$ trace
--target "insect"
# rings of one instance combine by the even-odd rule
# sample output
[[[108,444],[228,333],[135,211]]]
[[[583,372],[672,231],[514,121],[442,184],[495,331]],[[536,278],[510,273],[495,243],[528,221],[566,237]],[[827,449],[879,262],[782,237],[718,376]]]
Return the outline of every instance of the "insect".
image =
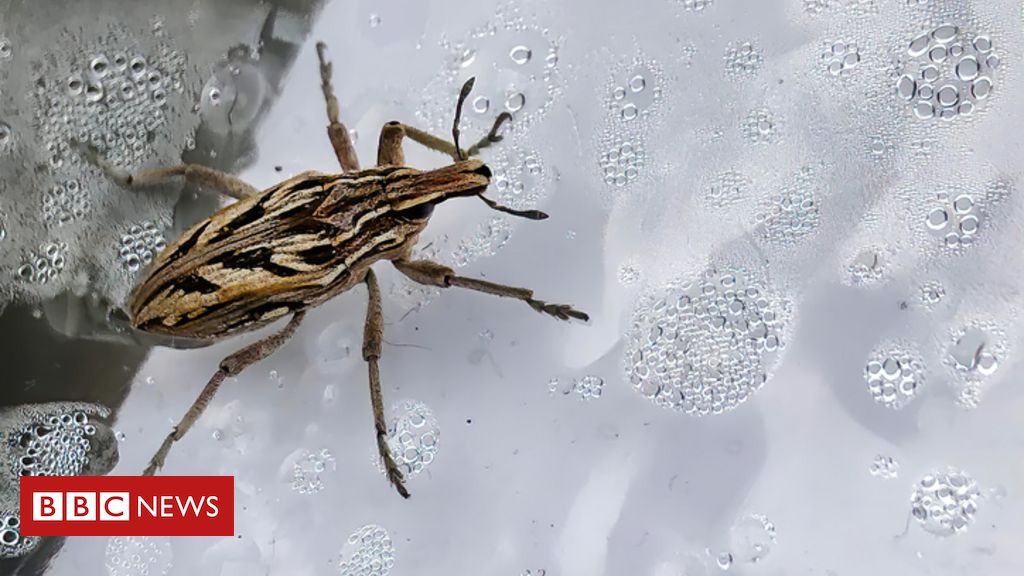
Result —
[[[322,41],[316,46],[328,120],[327,133],[343,172],[331,174],[308,171],[261,191],[237,178],[200,165],[182,165],[130,173],[110,163],[95,148],[79,145],[86,159],[125,188],[140,188],[180,177],[238,199],[185,232],[156,258],[132,292],[128,310],[132,325],[142,331],[212,342],[262,327],[289,316],[284,328],[226,357],[184,416],[164,440],[143,473],[150,476],[162,468],[173,444],[185,436],[204,411],[225,379],[270,355],[293,336],[308,311],[358,284],[366,284],[369,298],[361,355],[367,364],[377,448],[390,482],[403,497],[409,497],[402,474],[389,449],[379,374],[383,325],[380,288],[371,264],[385,259],[415,282],[444,288],[459,287],[525,302],[536,311],[561,319],[589,320],[586,314],[564,304],[552,304],[534,298],[531,290],[456,275],[451,268],[429,260],[412,260],[411,253],[435,206],[452,198],[477,196],[493,209],[532,219],[547,218],[543,212],[512,210],[483,196],[492,175],[487,165],[472,156],[503,138],[497,133],[510,114],[499,114],[488,134],[465,151],[459,146],[462,107],[474,84],[470,78],[458,94],[451,142],[394,120],[381,129],[376,167],[361,170],[347,129],[339,118],[339,106],[331,84],[332,68]],[[424,172],[404,165],[403,138],[452,157],[453,164]]]

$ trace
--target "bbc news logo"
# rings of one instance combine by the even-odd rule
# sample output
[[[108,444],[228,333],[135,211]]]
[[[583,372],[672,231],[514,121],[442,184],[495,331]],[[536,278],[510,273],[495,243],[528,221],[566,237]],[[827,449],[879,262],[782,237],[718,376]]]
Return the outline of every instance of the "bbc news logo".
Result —
[[[27,536],[231,536],[234,532],[234,495],[233,476],[172,476],[38,477],[26,476],[20,478],[21,534]]]

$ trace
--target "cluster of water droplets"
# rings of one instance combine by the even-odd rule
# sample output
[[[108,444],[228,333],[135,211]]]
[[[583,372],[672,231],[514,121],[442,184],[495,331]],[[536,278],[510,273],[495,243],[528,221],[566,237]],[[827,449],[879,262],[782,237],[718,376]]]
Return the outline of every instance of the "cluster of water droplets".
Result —
[[[161,231],[156,224],[150,221],[144,221],[140,223],[131,225],[121,238],[121,244],[119,255],[122,265],[130,272],[134,272],[151,263],[156,256],[166,247],[166,241]]]
[[[755,144],[768,143],[776,142],[780,137],[780,123],[774,112],[767,108],[762,107],[752,110],[746,117],[741,126],[742,131],[747,140]]]
[[[636,181],[644,169],[646,162],[645,140],[642,133],[638,131],[629,131],[629,133],[622,133],[614,129],[606,129],[602,134],[600,143],[602,152],[599,161],[605,183],[611,186],[621,188]]]
[[[547,195],[550,175],[544,164],[541,154],[534,150],[525,148],[517,143],[511,146],[504,142],[488,162],[492,175],[490,187],[496,199],[502,204],[514,209],[528,209],[534,207]]]
[[[654,60],[637,53],[632,60],[615,68],[606,85],[607,94],[604,101],[608,117],[598,139],[599,163],[604,182],[611,187],[622,188],[638,180],[644,171],[647,160],[646,153],[646,134],[651,130],[654,117],[659,113],[663,99],[664,73],[660,64]]]
[[[16,558],[24,555],[38,544],[39,537],[22,536],[20,532],[20,517],[17,511],[3,509],[0,513],[0,559],[7,558]]]
[[[949,536],[964,532],[974,521],[981,494],[976,482],[972,477],[962,470],[950,468],[945,470],[929,472],[914,485],[911,497],[911,514],[926,531],[939,536]]]
[[[543,116],[561,93],[558,65],[559,40],[546,28],[524,17],[515,5],[508,3],[500,6],[493,20],[470,31],[467,38],[456,41],[443,38],[440,45],[446,53],[446,65],[438,79],[425,92],[424,105],[418,112],[419,117],[435,129],[440,129],[451,122],[451,103],[459,87],[470,77],[476,77],[474,89],[465,109],[466,122],[482,130],[489,128],[492,121],[503,111],[513,114],[513,130],[521,131]]]
[[[933,281],[924,282],[920,288],[920,300],[922,305],[927,309],[931,309],[938,305],[945,296],[945,289],[941,282]]]
[[[574,392],[583,400],[590,400],[600,398],[602,395],[605,382],[603,378],[595,375],[586,375],[580,378],[565,379],[553,378],[549,381],[548,388],[551,395],[555,394],[568,395]]]
[[[776,541],[776,530],[774,524],[766,516],[758,514],[751,514],[741,518],[733,524],[730,530],[730,562],[740,562],[754,564],[759,562],[768,556]]]
[[[44,244],[36,251],[32,251],[24,257],[22,265],[17,270],[18,277],[23,281],[35,284],[45,284],[55,279],[63,270],[67,262],[66,256],[68,247],[66,242],[49,242]]]
[[[781,301],[773,300],[762,283],[741,269],[719,270],[710,267],[698,280],[672,283],[668,288],[642,298],[635,313],[627,337],[625,360],[627,378],[636,390],[659,405],[696,415],[718,414],[734,408],[748,399],[765,383],[783,345],[786,310]]]
[[[764,60],[762,52],[753,42],[747,41],[731,43],[727,48],[723,57],[726,75],[735,78],[748,77],[757,73],[762,67]]]
[[[995,51],[990,35],[970,33],[951,23],[946,23],[915,36],[910,42],[905,52],[902,73],[896,81],[895,91],[898,98],[908,103],[916,117],[923,119],[939,118],[950,120],[959,116],[968,116],[974,113],[979,104],[989,98],[994,88],[994,76],[1000,64],[1000,58]]]
[[[859,46],[854,42],[847,42],[838,40],[829,44],[826,50],[822,53],[821,58],[824,67],[829,74],[833,76],[841,76],[846,75],[859,66],[861,59],[861,54]]]
[[[88,455],[91,447],[90,440],[96,433],[96,426],[89,421],[89,416],[83,410],[52,415],[43,422],[30,423],[11,433],[8,440],[11,444],[12,459],[9,465],[16,476],[72,476],[80,474],[88,461]]]
[[[440,426],[431,409],[421,401],[403,400],[393,405],[389,411],[387,437],[387,441],[395,461],[407,478],[417,475],[432,463],[437,453],[440,435]],[[375,454],[380,469],[384,471],[383,464]]]
[[[869,467],[869,473],[874,477],[885,479],[894,479],[898,477],[900,465],[893,457],[881,455],[877,455]]]
[[[811,167],[804,167],[795,176],[793,181],[771,196],[766,207],[757,213],[758,232],[767,243],[778,246],[791,246],[814,232],[819,225],[820,215],[818,200],[816,173]]]
[[[857,253],[847,265],[847,279],[850,284],[856,286],[868,286],[880,283],[886,276],[888,269],[888,259],[891,250],[884,246],[870,246],[864,248]]]
[[[631,65],[611,79],[609,86],[609,96],[606,101],[606,105],[613,116],[617,116],[628,123],[637,120],[647,120],[662,100],[662,86],[664,82],[664,74],[658,62],[637,56]]]
[[[932,236],[940,239],[942,248],[947,251],[955,253],[969,246],[975,242],[982,226],[983,214],[977,200],[969,192],[958,192],[940,191],[935,193],[932,203],[933,207],[927,214],[925,222],[928,233]]]
[[[958,403],[965,408],[975,408],[981,400],[982,387],[987,378],[996,372],[1007,352],[1004,333],[996,324],[981,320],[968,323],[953,332],[947,354],[944,361],[953,370],[955,377],[953,384]]]
[[[92,202],[89,192],[83,188],[79,180],[71,178],[55,184],[43,193],[43,218],[48,226],[60,226],[75,220],[80,220],[90,211]]]
[[[805,13],[812,15],[816,15],[825,11],[830,5],[831,0],[802,0]]]
[[[872,351],[866,364],[864,377],[873,400],[883,406],[894,409],[901,409],[910,403],[921,391],[925,382],[925,370],[920,356],[909,343],[895,341],[882,344]]]
[[[342,548],[338,565],[338,571],[343,576],[385,576],[389,574],[394,565],[394,548],[391,538],[386,530],[380,526],[371,524],[363,527],[351,534]]]
[[[700,12],[710,7],[714,2],[714,0],[674,0],[677,4],[681,4],[686,11],[695,12]]]
[[[704,192],[701,196],[702,201],[708,208],[721,209],[738,204],[748,199],[754,182],[741,172],[734,170],[725,170],[712,176],[709,183],[704,186]]]
[[[137,167],[152,153],[151,141],[160,137],[162,128],[168,125],[168,94],[183,93],[184,55],[167,45],[146,53],[123,33],[114,30],[101,46],[76,52],[71,64],[52,73],[42,70],[35,80],[36,127],[52,167],[59,168],[68,157],[77,158],[77,152],[68,147],[71,140],[88,143],[100,149],[108,159],[118,166]]]
[[[152,537],[146,536],[114,536],[107,541],[105,564],[108,576],[164,576],[170,573],[173,563],[173,559],[170,538],[165,536]]]
[[[103,473],[110,469],[99,470],[107,461],[86,471],[90,461],[90,450],[102,449],[102,442],[97,435],[97,425],[90,420],[91,416],[107,416],[107,410],[96,405],[73,403],[53,403],[21,406],[0,411],[0,486],[17,486],[18,478],[24,476],[72,476],[87,473]],[[17,494],[15,489],[13,502],[0,502],[0,558],[22,557],[32,551],[41,539],[21,535],[19,517],[16,504]]]
[[[452,253],[452,263],[457,267],[463,267],[480,258],[493,255],[506,245],[512,234],[512,226],[508,218],[501,216],[491,216],[488,220],[478,225],[476,230],[457,244]]]
[[[619,283],[624,286],[632,285],[638,282],[641,278],[641,272],[638,266],[632,262],[625,262],[619,266],[617,273],[617,278]]]
[[[336,459],[326,447],[316,452],[303,449],[298,453],[292,466],[291,483],[291,489],[300,494],[314,494],[320,492],[324,487],[322,476],[326,472],[335,470],[336,464]]]

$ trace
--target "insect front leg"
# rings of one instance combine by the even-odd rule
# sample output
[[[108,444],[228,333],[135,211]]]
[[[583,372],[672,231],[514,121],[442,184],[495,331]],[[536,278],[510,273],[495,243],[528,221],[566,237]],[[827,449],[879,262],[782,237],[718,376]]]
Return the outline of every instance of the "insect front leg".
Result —
[[[489,132],[467,150],[458,149],[459,124],[461,120],[462,107],[472,88],[474,79],[470,78],[463,86],[459,95],[453,127],[453,143],[418,128],[395,121],[388,122],[382,129],[378,149],[378,166],[404,165],[404,155],[401,148],[402,138],[406,136],[423,146],[450,156],[453,160],[458,161],[478,154],[480,150],[500,141],[504,138],[498,133],[502,124],[511,118],[511,114],[503,112],[496,118]]]
[[[251,344],[222,360],[217,370],[181,420],[168,435],[142,474],[150,476],[163,467],[166,457],[174,443],[184,437],[208,406],[224,380],[238,374],[251,365],[267,357],[291,338],[303,319],[305,312],[301,311],[295,313],[284,328],[279,332]]]
[[[565,304],[551,304],[534,298],[532,290],[489,282],[456,275],[453,269],[430,260],[412,260],[396,259],[391,261],[398,270],[417,283],[445,288],[458,287],[503,297],[516,299],[524,302],[537,311],[562,320],[576,319],[585,321],[589,319],[588,315]]]
[[[393,457],[387,441],[387,428],[384,413],[379,370],[379,360],[382,348],[383,332],[383,321],[381,295],[376,277],[372,269],[368,269],[365,278],[369,296],[367,314],[364,329],[364,340],[362,350],[363,359],[367,362],[369,374],[370,394],[374,420],[378,452],[384,463],[388,478],[402,497],[409,498],[410,494],[404,485],[404,477]]]
[[[331,84],[332,65],[326,58],[326,43],[318,42],[316,46],[319,63],[322,93],[325,99],[329,123],[327,129],[329,138],[333,147],[340,165],[344,172],[359,171],[359,162],[356,152],[349,136],[348,130],[339,118],[339,105]]]
[[[90,145],[74,143],[79,149],[86,160],[101,170],[110,178],[122,186],[129,188],[140,188],[164,183],[176,177],[184,177],[190,183],[211,188],[237,199],[242,199],[260,191],[235,176],[204,166],[195,164],[185,164],[164,168],[148,169],[135,172],[129,172],[115,165],[101,155],[99,151]]]
[[[400,154],[400,144],[402,135],[430,149],[452,157],[456,161],[461,159],[453,143],[416,127],[393,121],[388,123],[382,128],[380,146],[378,150],[378,164],[383,165],[403,165],[393,162],[381,163],[382,157],[387,158],[388,153],[384,151],[385,141],[385,134],[390,131],[394,133],[396,128],[402,129],[398,138]],[[502,124],[512,117],[507,112],[503,112],[496,119],[490,131],[482,138],[462,153],[466,157],[478,155],[481,150],[501,141],[503,137],[498,133]],[[389,146],[393,149],[394,145],[389,142]]]

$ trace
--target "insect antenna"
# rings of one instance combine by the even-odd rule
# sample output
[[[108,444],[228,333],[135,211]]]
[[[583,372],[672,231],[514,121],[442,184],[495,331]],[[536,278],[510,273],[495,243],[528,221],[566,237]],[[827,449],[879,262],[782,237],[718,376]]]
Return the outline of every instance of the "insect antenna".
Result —
[[[480,194],[479,198],[485,202],[489,207],[497,211],[507,213],[516,216],[534,220],[543,220],[549,218],[548,214],[539,210],[517,210],[501,205],[494,201]]]
[[[501,141],[501,136],[497,134],[501,125],[512,118],[510,113],[504,112],[497,117],[490,131],[481,142],[471,147],[469,154],[463,151],[459,143],[460,132],[459,127],[464,103],[471,91],[475,82],[475,77],[471,77],[463,84],[458,98],[452,131],[455,148],[455,161],[461,161],[467,159],[481,148],[494,142]],[[481,194],[477,195],[492,209],[508,214],[533,220],[542,220],[548,218],[547,214],[538,210],[518,210],[503,206]]]
[[[470,77],[464,84],[461,89],[457,103],[452,131],[455,148],[456,161],[466,160],[467,156],[461,148],[459,144],[460,129],[459,128],[464,103],[472,89],[475,81],[475,77]]]

